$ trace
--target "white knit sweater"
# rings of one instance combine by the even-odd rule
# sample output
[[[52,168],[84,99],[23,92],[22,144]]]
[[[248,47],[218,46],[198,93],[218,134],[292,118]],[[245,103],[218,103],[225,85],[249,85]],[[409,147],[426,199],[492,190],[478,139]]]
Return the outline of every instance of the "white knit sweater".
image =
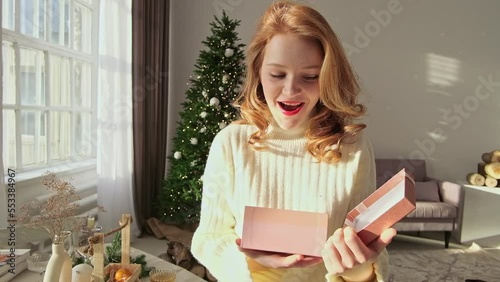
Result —
[[[251,134],[257,130],[254,126],[232,124],[219,132],[212,143],[203,178],[203,194],[200,224],[193,237],[191,250],[194,256],[220,281],[253,281],[245,255],[238,250],[235,239],[241,238],[244,208],[246,205],[304,211],[325,212],[329,215],[329,225],[328,236],[332,235],[335,230],[343,225],[347,213],[375,189],[375,167],[372,149],[368,140],[361,134],[355,143],[341,145],[342,159],[336,164],[319,163],[306,149],[306,141],[303,128],[285,131],[277,126],[271,126],[266,144],[269,149],[265,151],[257,151],[250,147],[247,142]],[[327,274],[323,263],[309,268],[291,268],[283,271],[282,281],[344,281],[339,277]],[[374,265],[378,281],[385,281],[388,271],[388,253],[384,250]]]

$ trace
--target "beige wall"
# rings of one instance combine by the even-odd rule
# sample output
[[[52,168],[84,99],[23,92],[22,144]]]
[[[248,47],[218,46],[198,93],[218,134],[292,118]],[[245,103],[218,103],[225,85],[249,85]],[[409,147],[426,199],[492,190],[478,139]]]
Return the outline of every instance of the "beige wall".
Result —
[[[468,172],[474,171],[482,153],[500,148],[500,35],[496,30],[500,23],[500,1],[489,0],[471,1],[460,0],[426,1],[401,0],[349,1],[309,0],[328,20],[343,42],[352,62],[362,81],[363,88],[367,94],[362,98],[370,110],[366,120],[376,156],[380,158],[419,157],[428,159],[428,171],[431,176],[453,180],[462,180]],[[171,102],[179,110],[200,50],[204,48],[201,43],[210,32],[208,24],[223,6],[230,17],[242,20],[238,31],[243,43],[249,42],[257,19],[272,1],[230,0],[173,0],[171,12],[171,64],[170,79]],[[170,111],[170,135],[175,133],[175,122],[178,118],[177,112]]]

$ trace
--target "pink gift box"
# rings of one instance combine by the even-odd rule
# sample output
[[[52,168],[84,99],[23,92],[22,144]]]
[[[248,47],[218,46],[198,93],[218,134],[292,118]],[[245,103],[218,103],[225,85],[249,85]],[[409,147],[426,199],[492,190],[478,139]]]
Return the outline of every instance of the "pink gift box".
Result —
[[[321,257],[321,253],[327,238],[328,216],[326,213],[322,213],[297,211],[247,206],[246,205],[244,214],[243,231],[241,244],[241,248],[281,253],[296,254],[300,254],[308,256]]]
[[[403,169],[395,175],[374,192],[347,214],[345,222],[345,226],[352,226],[362,241],[367,244],[379,237],[382,232],[402,219],[416,208],[415,190],[415,182],[405,169]]]

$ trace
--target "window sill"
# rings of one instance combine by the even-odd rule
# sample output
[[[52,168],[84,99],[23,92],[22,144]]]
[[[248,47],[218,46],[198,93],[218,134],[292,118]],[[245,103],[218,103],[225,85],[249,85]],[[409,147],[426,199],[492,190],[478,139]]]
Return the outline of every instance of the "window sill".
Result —
[[[97,168],[96,158],[78,162],[64,163],[32,170],[20,172],[16,172],[15,179],[16,183],[21,183],[40,182],[44,174],[48,171],[57,174],[61,176],[70,176],[77,173]],[[8,183],[9,176],[5,173],[5,183]]]

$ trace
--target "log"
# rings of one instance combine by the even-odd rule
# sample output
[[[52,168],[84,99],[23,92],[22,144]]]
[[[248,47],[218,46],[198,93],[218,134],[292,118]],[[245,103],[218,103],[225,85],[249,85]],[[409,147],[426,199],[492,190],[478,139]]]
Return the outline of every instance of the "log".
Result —
[[[500,150],[496,150],[491,152],[485,153],[483,153],[481,157],[483,161],[484,162],[489,164],[490,163],[500,162]]]
[[[468,174],[467,174],[466,178],[469,183],[476,186],[483,186],[485,181],[485,177],[477,173],[470,173]]]
[[[491,159],[492,153],[490,152],[486,153],[483,153],[481,157],[482,161],[486,163],[490,163],[491,161]]]
[[[482,162],[484,163],[478,163],[477,168],[477,173],[483,175],[483,176],[486,175],[484,168],[486,165],[486,163]]]
[[[485,178],[485,186],[489,187],[493,188],[491,187],[495,187],[499,184],[498,183],[497,179],[494,178],[488,175]]]
[[[485,173],[489,176],[498,180],[499,178],[500,180],[500,162],[496,162],[494,163],[490,163],[485,165]]]
[[[492,154],[491,158],[491,163],[500,162],[500,150],[496,150],[490,153]]]

